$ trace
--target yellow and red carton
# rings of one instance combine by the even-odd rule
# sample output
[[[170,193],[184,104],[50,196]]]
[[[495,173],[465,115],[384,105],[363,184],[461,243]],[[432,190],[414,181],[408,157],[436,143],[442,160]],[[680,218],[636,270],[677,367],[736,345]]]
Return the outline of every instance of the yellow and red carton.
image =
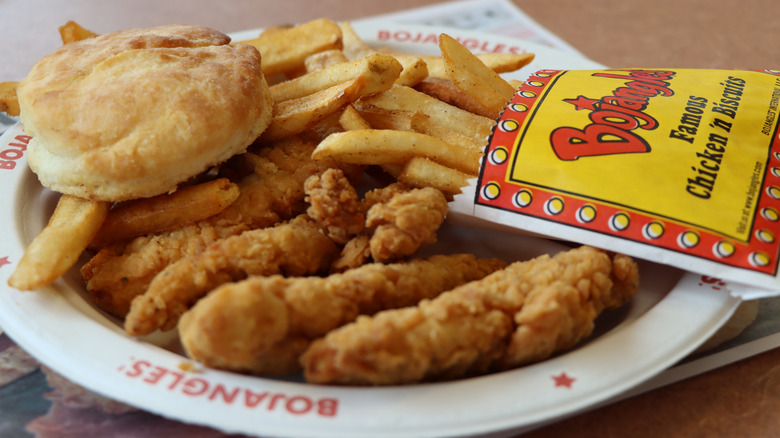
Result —
[[[778,105],[780,101],[780,71],[673,69],[610,69],[606,70],[544,70],[534,73],[518,90],[499,119],[486,149],[479,178],[451,204],[455,217],[514,227],[522,231],[588,244],[766,290],[769,295],[780,293],[778,262],[780,255],[780,139],[778,135]]]

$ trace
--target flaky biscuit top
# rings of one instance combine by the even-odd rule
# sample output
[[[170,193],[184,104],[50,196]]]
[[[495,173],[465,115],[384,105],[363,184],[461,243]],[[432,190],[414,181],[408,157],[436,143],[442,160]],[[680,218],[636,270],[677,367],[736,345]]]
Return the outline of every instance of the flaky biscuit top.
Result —
[[[230,37],[203,26],[170,25],[149,29],[128,29],[65,45],[40,60],[18,87],[22,124],[33,139],[29,147],[29,164],[43,185],[56,191],[98,200],[116,201],[149,196],[172,191],[181,182],[243,151],[269,124],[273,105],[262,73],[260,55],[255,48],[245,45],[229,45]]]

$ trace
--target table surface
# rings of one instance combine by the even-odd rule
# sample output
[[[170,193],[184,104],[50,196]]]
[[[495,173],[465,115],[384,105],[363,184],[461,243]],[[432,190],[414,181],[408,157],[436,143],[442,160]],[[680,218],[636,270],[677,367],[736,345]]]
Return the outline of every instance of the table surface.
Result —
[[[775,0],[744,0],[738,3],[719,0],[656,0],[652,1],[610,0],[555,0],[549,1],[513,0],[517,5],[538,22],[595,61],[614,67],[780,68],[780,45],[774,38],[780,37],[780,3]],[[368,1],[364,0],[286,0],[282,1],[240,0],[213,2],[202,0],[137,0],[130,2],[111,2],[99,0],[1,0],[0,5],[0,81],[22,79],[36,60],[59,45],[58,26],[71,19],[98,33],[125,28],[174,23],[203,24],[228,32],[251,28],[306,21],[320,17],[348,20],[437,3],[429,0]],[[774,350],[656,390],[561,421],[524,435],[528,438],[568,436],[589,437],[615,437],[768,436],[780,430],[780,350]]]

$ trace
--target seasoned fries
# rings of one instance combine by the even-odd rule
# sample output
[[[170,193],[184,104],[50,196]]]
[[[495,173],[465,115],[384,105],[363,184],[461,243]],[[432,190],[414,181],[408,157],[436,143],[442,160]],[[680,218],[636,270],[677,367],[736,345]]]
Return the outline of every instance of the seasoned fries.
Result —
[[[19,104],[16,93],[16,90],[18,82],[14,81],[0,82],[0,112],[4,112],[11,116],[19,116],[20,112]]]
[[[358,111],[352,105],[348,105],[341,114],[339,118],[339,125],[346,131],[361,129],[370,129],[371,127],[370,123],[364,119]]]
[[[439,38],[439,43],[446,69],[447,75],[456,87],[467,95],[483,108],[480,113],[496,119],[515,92],[514,88],[491,69],[489,68],[467,49],[450,36],[443,34]]]
[[[238,42],[256,47],[261,54],[263,60],[262,65],[263,73],[269,77],[278,74],[291,71],[301,70],[305,68],[305,61],[308,56],[325,50],[336,49],[341,49],[342,45],[341,29],[337,23],[327,19],[318,19],[294,27],[277,29],[272,32],[265,32],[255,39]]]
[[[300,133],[339,111],[345,106],[359,98],[365,86],[365,79],[360,77],[351,81],[331,87],[307,96],[276,103],[275,108],[275,114],[270,124],[260,137],[264,141],[270,141],[285,138]]]
[[[422,58],[404,58],[403,60],[399,60],[402,64],[403,68],[402,72],[395,84],[413,87],[425,79],[428,75],[428,70],[427,65]]]
[[[332,65],[349,61],[342,50],[335,49],[331,49],[308,56],[304,62],[305,70],[310,73],[321,70]]]
[[[331,134],[317,146],[312,155],[315,160],[326,160],[358,164],[402,164],[415,157],[425,157],[447,166],[471,173],[476,173],[479,165],[479,151],[458,147],[454,147],[435,137],[425,134],[413,132],[389,130],[366,129]]]
[[[496,73],[507,73],[516,71],[525,66],[534,59],[534,55],[527,53],[523,54],[505,53],[480,53],[475,55],[479,60]],[[401,63],[405,65],[413,59],[422,59],[426,64],[429,78],[448,78],[444,60],[442,56],[422,55],[414,55],[402,53],[392,53]]]
[[[28,247],[8,282],[9,286],[22,290],[32,290],[50,284],[70,269],[76,262],[88,245],[105,219],[109,208],[107,203],[87,200],[68,195],[62,195],[47,225]]]
[[[461,189],[473,175],[442,165],[430,159],[421,157],[414,157],[405,163],[401,169],[397,173],[396,178],[401,182],[415,187],[426,186],[433,187],[449,195],[460,193]]]
[[[354,62],[338,63],[300,77],[272,86],[271,93],[275,103],[274,116],[270,125],[260,137],[265,141],[279,139],[300,133],[339,111],[349,104],[364,96],[375,94],[390,88],[401,73],[402,66],[393,57],[377,54]]]
[[[487,117],[492,117],[495,112],[493,109],[486,107],[476,100],[470,95],[463,92],[449,79],[433,78],[429,77],[415,86],[415,90],[419,91],[437,99],[469,112]]]
[[[125,202],[111,209],[105,221],[90,244],[91,247],[98,248],[106,246],[112,243],[138,236],[156,233],[177,227],[194,223],[220,213],[239,197],[238,185],[231,183],[226,177],[195,185],[184,187],[171,194],[159,195],[155,197]]]
[[[391,110],[400,110],[417,111],[427,114],[430,118],[431,122],[483,142],[489,137],[495,124],[495,120],[460,109],[408,87],[396,85],[386,92],[363,99],[360,102]]]
[[[396,109],[398,110],[387,109],[366,104],[359,101],[356,105],[357,110],[364,119],[369,123],[372,128],[379,129],[390,129],[394,130],[419,132],[420,128],[423,124],[430,124],[428,115],[418,111]]]
[[[360,78],[364,78],[365,84],[362,93],[367,94],[373,94],[388,89],[399,76],[403,67],[395,58],[385,55],[373,54],[355,61],[332,64],[322,69],[291,80],[280,83],[270,87],[272,97],[276,103],[307,96],[331,87]]]

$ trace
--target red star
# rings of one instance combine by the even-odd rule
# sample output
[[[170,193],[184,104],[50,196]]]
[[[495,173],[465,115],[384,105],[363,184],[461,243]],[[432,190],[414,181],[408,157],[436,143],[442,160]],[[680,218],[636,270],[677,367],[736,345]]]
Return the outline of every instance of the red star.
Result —
[[[574,105],[576,110],[583,110],[583,109],[592,111],[596,111],[595,105],[600,101],[595,99],[590,99],[581,95],[574,99],[564,99],[563,101]]]
[[[572,384],[576,379],[568,376],[564,371],[559,375],[555,376],[555,375],[551,376],[555,383],[554,386],[557,387],[562,387],[571,388]]]
[[[0,258],[0,267],[5,266],[3,265],[11,264],[7,256],[3,256],[5,257]]]

